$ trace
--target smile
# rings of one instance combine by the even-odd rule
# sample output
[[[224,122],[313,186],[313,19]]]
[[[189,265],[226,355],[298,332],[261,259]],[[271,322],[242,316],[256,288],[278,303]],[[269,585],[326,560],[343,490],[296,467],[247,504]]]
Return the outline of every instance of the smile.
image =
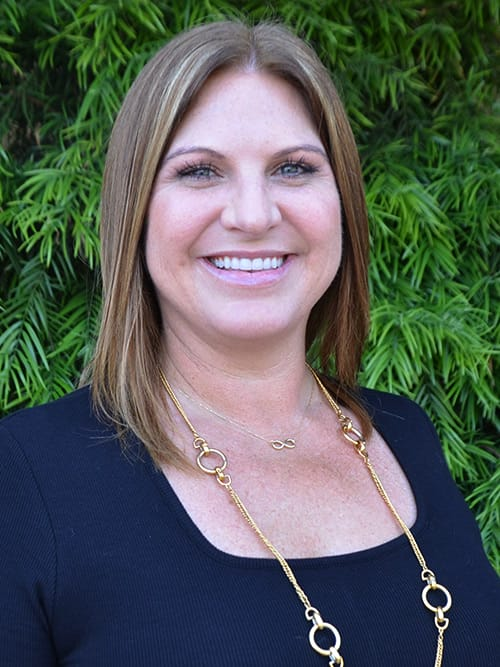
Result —
[[[211,263],[219,269],[251,272],[277,269],[281,267],[285,260],[285,256],[262,257],[252,258],[242,258],[231,256],[226,256],[222,257],[216,257],[208,258]]]

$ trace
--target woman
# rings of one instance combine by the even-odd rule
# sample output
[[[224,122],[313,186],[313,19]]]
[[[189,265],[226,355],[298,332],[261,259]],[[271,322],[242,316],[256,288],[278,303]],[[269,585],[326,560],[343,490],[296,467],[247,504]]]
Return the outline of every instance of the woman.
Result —
[[[280,26],[222,22],[196,28],[170,41],[143,70],[126,98],[111,135],[102,198],[103,314],[89,388],[85,387],[50,405],[19,413],[2,421],[2,603],[0,618],[2,665],[156,666],[167,665],[411,665],[482,665],[496,665],[498,653],[498,585],[482,550],[477,528],[449,475],[434,430],[417,406],[403,398],[356,388],[356,377],[368,324],[367,267],[368,230],[359,164],[349,124],[328,74],[309,47]],[[324,373],[335,358],[335,379],[321,378],[306,365],[306,353]]]

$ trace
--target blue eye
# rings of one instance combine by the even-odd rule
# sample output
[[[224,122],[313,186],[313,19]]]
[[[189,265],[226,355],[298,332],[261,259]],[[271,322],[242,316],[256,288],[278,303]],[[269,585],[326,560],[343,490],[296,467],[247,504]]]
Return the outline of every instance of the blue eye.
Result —
[[[282,164],[278,169],[279,175],[289,178],[314,173],[318,169],[311,165],[299,160],[300,161],[288,161]]]
[[[218,175],[213,165],[206,163],[198,163],[196,164],[187,164],[182,168],[178,170],[178,176],[182,178],[190,178],[196,180],[208,180]]]

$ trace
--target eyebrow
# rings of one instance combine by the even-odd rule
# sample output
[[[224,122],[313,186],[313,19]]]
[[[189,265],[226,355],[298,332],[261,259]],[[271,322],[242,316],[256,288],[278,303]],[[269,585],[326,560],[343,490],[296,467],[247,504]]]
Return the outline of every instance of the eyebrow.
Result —
[[[166,155],[163,161],[164,164],[173,159],[179,156],[194,153],[203,153],[211,155],[220,158],[224,158],[225,156],[219,152],[213,149],[207,147],[194,145],[196,146],[190,146],[182,147],[172,153]]]
[[[179,156],[195,153],[204,153],[212,156],[216,158],[225,158],[225,155],[211,148],[204,146],[193,145],[191,146],[182,147],[164,157],[163,165]],[[273,154],[272,159],[278,159],[284,157],[292,153],[301,152],[299,151],[313,152],[328,160],[327,155],[324,149],[315,145],[309,144],[300,144],[287,147]]]
[[[302,151],[309,152],[313,152],[327,159],[327,154],[323,148],[315,145],[309,144],[302,144],[298,145],[292,146],[279,151],[272,156],[276,158],[284,157],[290,153],[294,153]]]

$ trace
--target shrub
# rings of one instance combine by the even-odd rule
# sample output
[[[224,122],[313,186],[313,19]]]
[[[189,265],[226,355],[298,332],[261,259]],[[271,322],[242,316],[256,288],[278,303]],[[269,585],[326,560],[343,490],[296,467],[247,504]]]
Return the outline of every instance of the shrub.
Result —
[[[495,530],[498,526],[500,479],[498,467],[495,368],[498,352],[498,271],[499,209],[498,92],[493,73],[498,70],[499,0],[442,1],[388,0],[284,0],[271,3],[173,0],[23,0],[3,0],[0,7],[0,257],[3,277],[0,286],[0,404],[4,412],[48,400],[71,390],[90,356],[99,309],[97,229],[101,172],[111,124],[126,90],[146,60],[172,35],[197,22],[231,16],[280,19],[314,44],[339,85],[361,150],[371,222],[373,253],[370,277],[373,302],[371,335],[364,359],[362,383],[414,397],[429,413],[440,432],[449,466],[476,514],[489,555],[498,569],[500,559]]]

